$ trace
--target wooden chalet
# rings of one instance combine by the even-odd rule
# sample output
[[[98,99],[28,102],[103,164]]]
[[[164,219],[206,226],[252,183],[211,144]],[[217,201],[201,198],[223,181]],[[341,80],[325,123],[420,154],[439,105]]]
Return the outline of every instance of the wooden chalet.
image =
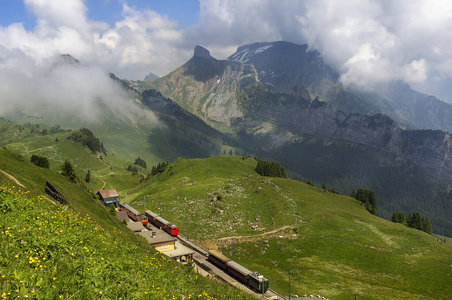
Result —
[[[118,207],[120,199],[120,196],[118,192],[114,189],[109,189],[111,190],[96,190],[95,189],[94,194],[98,195],[100,200],[105,206],[110,207],[112,203],[115,207]]]

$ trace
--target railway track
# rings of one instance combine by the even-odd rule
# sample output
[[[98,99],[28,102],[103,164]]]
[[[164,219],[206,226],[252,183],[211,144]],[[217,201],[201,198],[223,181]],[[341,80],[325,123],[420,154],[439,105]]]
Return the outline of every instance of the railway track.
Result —
[[[230,284],[246,292],[254,295],[258,297],[264,297],[268,299],[281,300],[285,300],[286,298],[272,289],[268,289],[264,295],[256,293],[250,289],[246,286],[240,283],[215,266],[207,262],[208,255],[208,251],[187,238],[178,235],[176,238],[183,244],[188,247],[195,251],[202,256],[201,258],[194,256],[194,260],[206,271],[217,278]]]
[[[268,298],[275,299],[279,299],[283,300],[283,299],[285,300],[286,298],[284,296],[269,288],[266,293],[265,296]]]

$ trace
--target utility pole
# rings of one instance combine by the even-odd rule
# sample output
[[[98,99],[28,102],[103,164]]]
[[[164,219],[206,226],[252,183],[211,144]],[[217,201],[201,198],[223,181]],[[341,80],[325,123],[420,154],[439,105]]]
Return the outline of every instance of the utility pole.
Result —
[[[144,212],[146,212],[146,196],[144,196]]]

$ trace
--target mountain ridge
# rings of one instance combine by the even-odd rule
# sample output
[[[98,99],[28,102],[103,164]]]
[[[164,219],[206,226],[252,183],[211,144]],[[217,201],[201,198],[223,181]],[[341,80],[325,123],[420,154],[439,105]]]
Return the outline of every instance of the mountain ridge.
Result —
[[[206,82],[196,81],[193,74],[182,73],[182,67],[152,83],[152,87],[219,130],[237,138],[249,153],[257,153],[265,157],[278,160],[278,156],[290,148],[293,154],[293,144],[301,153],[310,147],[310,140],[316,138],[325,141],[317,146],[331,149],[346,148],[354,144],[359,144],[369,148],[355,148],[361,151],[360,157],[380,157],[373,160],[371,169],[378,170],[377,174],[386,174],[384,169],[386,164],[398,166],[400,161],[407,160],[418,167],[432,179],[448,186],[452,178],[452,148],[450,135],[446,132],[406,130],[390,117],[376,111],[369,115],[356,113],[347,113],[336,108],[333,103],[322,101],[320,96],[313,97],[310,92],[312,86],[305,87],[304,82],[300,82],[288,93],[274,92],[264,83],[260,79],[258,70],[251,64],[231,60],[221,75],[217,72],[214,78],[210,79],[208,88]],[[352,190],[349,184],[339,178],[349,174],[336,171],[337,178],[331,180],[349,188],[344,191],[349,194]],[[255,44],[256,55],[262,55],[271,51],[270,44]],[[298,158],[294,157],[287,167],[295,167],[291,171],[301,174],[309,172],[293,160]],[[338,86],[336,90],[344,93],[344,102],[351,98],[364,102]],[[402,167],[396,167],[394,171],[405,175],[410,163],[404,163]],[[231,106],[224,105],[225,98],[234,105],[236,114],[231,114],[228,110]],[[220,62],[208,55],[202,57],[218,64],[226,64],[229,62]],[[357,168],[367,168],[365,161],[361,161]],[[230,72],[231,66],[237,66],[240,72]],[[344,141],[335,144],[333,148],[326,147],[336,141]],[[382,207],[387,208],[393,204],[383,202]],[[382,166],[378,166],[381,159],[387,162]],[[243,71],[247,68],[253,71],[247,74]],[[196,60],[192,58],[188,63],[195,64]],[[385,211],[384,215],[388,218],[390,212]],[[330,153],[329,157],[335,157],[336,153]],[[248,57],[241,55],[244,62]],[[369,154],[374,150],[379,154]],[[209,107],[215,107],[215,110],[208,110]],[[246,84],[240,84],[246,78]],[[434,195],[433,190],[431,197],[439,197]],[[335,160],[343,160],[340,156]],[[186,88],[192,86],[197,88]]]
[[[299,45],[288,42],[280,41],[276,42],[256,43],[240,46],[235,53],[226,59],[233,61],[239,61],[253,64],[258,72],[260,80],[272,91],[281,93],[291,93],[293,88],[298,85],[304,86],[314,97],[319,96],[321,100],[328,102],[337,109],[349,113],[373,114],[380,113],[387,115],[395,120],[400,124],[411,129],[437,129],[452,132],[452,106],[432,96],[428,96],[411,89],[409,85],[399,82],[393,82],[377,85],[374,91],[364,91],[343,87],[339,80],[339,74],[326,64],[318,52],[309,50],[309,45]]]

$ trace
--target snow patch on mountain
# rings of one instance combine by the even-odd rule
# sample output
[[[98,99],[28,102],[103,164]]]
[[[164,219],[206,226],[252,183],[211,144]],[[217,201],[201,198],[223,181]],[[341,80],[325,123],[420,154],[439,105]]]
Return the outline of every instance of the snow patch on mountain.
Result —
[[[253,50],[249,49],[250,48],[245,48],[241,51],[236,53],[230,57],[229,56],[228,60],[245,63],[249,60],[249,58],[256,54],[262,53],[263,52],[272,47],[274,45],[266,45]]]

